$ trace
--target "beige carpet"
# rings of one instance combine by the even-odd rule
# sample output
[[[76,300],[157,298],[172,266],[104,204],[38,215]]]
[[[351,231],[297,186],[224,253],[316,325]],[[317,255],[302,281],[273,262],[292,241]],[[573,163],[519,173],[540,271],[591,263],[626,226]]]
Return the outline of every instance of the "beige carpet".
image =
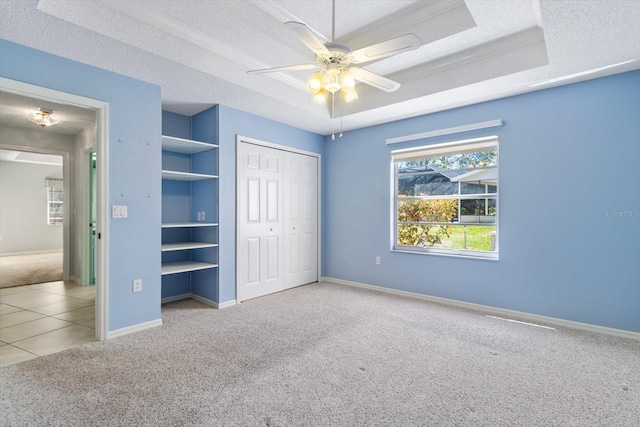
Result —
[[[62,266],[63,258],[62,251],[54,252],[24,255],[0,256],[0,288],[4,288],[63,280],[63,275]]]
[[[483,314],[414,299],[327,283],[299,287],[217,311],[191,299],[162,306],[162,326],[103,342],[95,342],[0,369],[0,426],[84,426],[319,427],[437,427],[640,426],[640,341],[562,328],[551,330],[490,318]]]

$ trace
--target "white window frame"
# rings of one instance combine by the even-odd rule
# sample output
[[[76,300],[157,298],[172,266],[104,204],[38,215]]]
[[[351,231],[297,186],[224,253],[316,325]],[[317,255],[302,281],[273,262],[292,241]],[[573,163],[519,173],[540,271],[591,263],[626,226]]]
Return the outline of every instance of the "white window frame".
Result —
[[[484,151],[492,149],[498,152],[498,136],[489,136],[480,138],[469,139],[391,151],[391,222],[390,244],[391,251],[398,252],[470,258],[476,259],[495,260],[499,259],[499,171],[499,153],[496,157],[496,175],[498,179],[496,193],[484,194],[496,199],[495,238],[495,251],[478,251],[444,248],[401,245],[397,245],[398,221],[398,176],[397,163],[403,161],[469,152]],[[428,199],[472,199],[483,198],[481,194],[464,195],[458,194],[449,196],[427,196]],[[485,210],[489,203],[485,202]]]

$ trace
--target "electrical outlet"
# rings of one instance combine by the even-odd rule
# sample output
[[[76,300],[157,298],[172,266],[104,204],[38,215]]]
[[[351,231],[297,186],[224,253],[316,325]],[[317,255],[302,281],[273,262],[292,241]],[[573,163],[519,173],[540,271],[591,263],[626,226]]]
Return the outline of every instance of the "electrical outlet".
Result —
[[[376,256],[375,260],[375,264],[378,265],[382,264],[381,263],[381,258],[380,256]]]
[[[141,292],[142,290],[142,280],[140,279],[134,279],[133,282],[133,292]]]

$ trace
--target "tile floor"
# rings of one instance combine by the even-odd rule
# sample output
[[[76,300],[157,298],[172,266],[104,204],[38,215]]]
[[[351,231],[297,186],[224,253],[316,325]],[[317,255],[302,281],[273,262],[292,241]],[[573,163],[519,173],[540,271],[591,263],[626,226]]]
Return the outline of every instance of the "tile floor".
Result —
[[[74,346],[95,340],[95,286],[80,286],[72,282],[54,282],[0,289],[0,366],[5,366],[64,350]]]

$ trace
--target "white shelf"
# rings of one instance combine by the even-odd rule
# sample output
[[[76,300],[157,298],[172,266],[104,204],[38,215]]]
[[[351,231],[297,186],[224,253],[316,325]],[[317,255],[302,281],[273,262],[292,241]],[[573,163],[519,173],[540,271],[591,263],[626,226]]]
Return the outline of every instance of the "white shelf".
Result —
[[[203,227],[217,227],[219,223],[199,222],[177,222],[175,223],[164,223],[162,224],[162,228],[182,228]]]
[[[186,154],[194,154],[218,148],[218,145],[204,142],[162,135],[162,150]]]
[[[216,179],[219,177],[216,175],[203,174],[195,173],[183,172],[166,170],[162,170],[162,178],[165,179],[179,181],[196,181],[210,179]]]
[[[180,262],[167,263],[162,265],[162,275],[167,275],[207,269],[216,268],[219,266],[217,264],[207,263],[195,261],[182,261]]]
[[[180,242],[178,243],[170,243],[162,244],[162,252],[188,250],[192,249],[209,248],[216,247],[219,245],[214,243],[194,242]]]

